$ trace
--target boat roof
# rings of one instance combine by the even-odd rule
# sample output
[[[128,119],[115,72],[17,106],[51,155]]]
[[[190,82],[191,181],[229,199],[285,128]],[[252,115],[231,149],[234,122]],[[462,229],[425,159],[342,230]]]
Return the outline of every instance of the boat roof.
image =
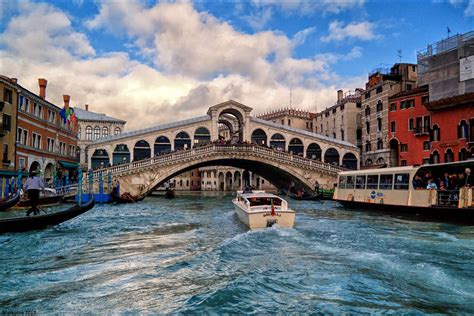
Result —
[[[338,172],[342,176],[347,175],[357,175],[376,174],[397,173],[402,172],[406,172],[417,171],[420,169],[431,169],[435,168],[444,167],[469,166],[474,167],[474,160],[471,159],[464,161],[436,164],[427,164],[419,166],[413,166],[397,167],[370,169],[358,170]]]
[[[256,197],[265,198],[277,198],[282,199],[276,195],[272,194],[273,193],[268,193],[264,191],[255,191],[247,193],[243,193],[242,191],[238,191],[238,195],[239,195],[242,197],[247,199]]]

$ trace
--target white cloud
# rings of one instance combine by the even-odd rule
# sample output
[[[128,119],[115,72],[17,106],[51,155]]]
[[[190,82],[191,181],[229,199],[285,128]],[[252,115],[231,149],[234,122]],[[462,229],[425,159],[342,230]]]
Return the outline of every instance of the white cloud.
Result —
[[[76,30],[71,22],[72,17],[51,5],[25,2],[20,2],[20,14],[7,22],[5,30],[0,36],[1,46],[2,74],[18,78],[20,84],[33,91],[38,92],[37,78],[42,77],[48,79],[47,99],[61,106],[63,94],[71,94],[73,106],[89,103],[92,110],[127,120],[129,129],[146,127],[152,125],[202,115],[209,106],[232,98],[255,108],[259,112],[278,106],[288,105],[289,90],[293,91],[293,103],[312,110],[317,106],[322,108],[331,104],[335,99],[335,90],[353,88],[352,84],[363,80],[340,78],[332,72],[331,65],[344,56],[329,56],[316,55],[312,58],[298,59],[291,56],[294,47],[312,33],[312,29],[303,30],[291,39],[280,33],[268,31],[251,34],[240,33],[228,24],[206,13],[198,12],[189,2],[161,3],[151,7],[145,7],[138,3],[124,2],[103,3],[100,7],[100,13],[85,24],[99,32],[104,29],[119,36],[125,36],[143,56],[152,57],[156,67],[149,66],[138,60],[132,60],[128,52],[112,52],[101,54],[95,51],[85,34]],[[355,57],[361,53],[355,48],[348,54]]]
[[[336,41],[340,41],[344,40],[348,38],[353,38],[363,40],[371,40],[377,37],[374,33],[374,29],[375,25],[373,23],[365,21],[363,22],[354,22],[346,25],[342,22],[336,20],[331,22],[329,26],[329,35],[321,37],[321,40],[325,42]]]
[[[307,40],[305,39],[316,31],[316,28],[314,27],[310,27],[296,33],[293,38],[293,43],[297,46],[302,44]]]

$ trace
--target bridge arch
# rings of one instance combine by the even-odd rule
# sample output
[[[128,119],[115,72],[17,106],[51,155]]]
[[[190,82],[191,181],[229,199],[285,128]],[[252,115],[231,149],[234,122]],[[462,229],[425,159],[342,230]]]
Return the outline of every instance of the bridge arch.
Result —
[[[96,149],[93,154],[91,158],[91,165],[92,169],[105,168],[106,166],[107,168],[110,163],[108,152],[104,149]]]
[[[191,147],[191,139],[188,133],[184,131],[180,131],[182,132],[177,133],[174,139],[174,148],[175,150],[186,149],[190,149]]]
[[[223,108],[218,111],[217,116],[219,123],[224,124],[229,128],[231,135],[231,141],[236,142],[245,140],[244,139],[245,112],[241,109],[237,107],[233,106],[229,106]],[[234,130],[231,120],[235,120],[237,126],[236,130]],[[229,123],[231,126],[233,127],[229,127]]]
[[[276,134],[273,134],[270,140],[270,147],[272,147],[272,148],[284,151],[286,150],[286,142],[285,138],[282,134],[278,133],[274,133]]]
[[[264,130],[260,129],[262,128],[258,128],[254,130],[253,131],[251,135],[251,142],[260,145],[267,145],[267,135]]]
[[[113,160],[112,164],[114,165],[118,165],[131,162],[130,161],[130,152],[128,146],[125,144],[120,144],[116,145],[114,150],[113,153]]]
[[[154,154],[155,156],[166,153],[170,152],[172,147],[171,148],[171,143],[168,137],[161,135],[156,138],[154,145]]]
[[[211,135],[209,129],[208,129],[205,127],[199,127],[195,130],[194,135],[194,146],[201,146],[209,144],[211,141]]]
[[[234,173],[233,190],[238,190],[242,188],[241,174],[239,170],[236,170]]]
[[[288,150],[290,152],[297,155],[303,156],[304,152],[304,147],[303,143],[300,138],[294,137],[296,138],[292,138],[289,143]]]
[[[356,170],[358,166],[358,160],[356,156],[352,153],[345,153],[342,160],[342,166],[348,169]]]
[[[144,140],[139,140],[139,141],[135,143],[133,151],[133,160],[135,161],[147,159],[151,157],[151,150],[150,146],[148,142]]]
[[[321,161],[321,157],[322,151],[320,146],[316,143],[311,143],[307,148],[306,153],[306,157],[310,159]]]
[[[331,147],[325,151],[324,158],[324,162],[339,166],[340,157],[339,152],[335,149]]]

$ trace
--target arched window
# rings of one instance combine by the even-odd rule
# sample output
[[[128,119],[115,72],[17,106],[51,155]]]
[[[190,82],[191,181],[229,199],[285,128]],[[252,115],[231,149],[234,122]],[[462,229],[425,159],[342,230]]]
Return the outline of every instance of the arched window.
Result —
[[[365,161],[365,165],[368,166],[373,164],[372,160],[370,159],[368,159]]]
[[[459,152],[459,156],[458,154],[459,159],[457,160],[461,161],[464,161],[468,159],[468,152],[466,148],[462,148]]]
[[[370,152],[371,150],[371,143],[368,141],[367,141],[365,146],[365,150],[366,152]]]
[[[96,140],[100,138],[100,127],[96,126],[94,129],[94,140]]]
[[[464,120],[462,120],[458,126],[458,138],[468,138],[469,132],[469,127],[466,121]]]
[[[440,161],[439,155],[438,151],[433,151],[433,153],[431,155],[430,159],[432,164],[438,164]]]
[[[87,126],[86,129],[86,140],[92,140],[92,128],[91,126]]]
[[[434,126],[433,124],[432,132],[431,141],[440,141],[440,129],[438,125],[436,123]]]
[[[379,150],[383,149],[383,142],[380,138],[377,143],[377,149]]]
[[[367,107],[365,109],[365,116],[370,116],[371,112],[370,108],[367,104]]]
[[[453,162],[454,160],[454,154],[452,150],[448,148],[445,152],[444,158],[444,162]]]
[[[378,112],[384,111],[383,110],[383,104],[381,100],[379,100],[376,107],[377,111]]]
[[[81,128],[79,125],[78,130],[78,139],[81,139]]]
[[[107,127],[103,127],[102,130],[102,137],[107,137],[109,133],[109,131]]]
[[[114,130],[114,135],[118,135],[121,134],[121,129],[118,127],[117,126]]]

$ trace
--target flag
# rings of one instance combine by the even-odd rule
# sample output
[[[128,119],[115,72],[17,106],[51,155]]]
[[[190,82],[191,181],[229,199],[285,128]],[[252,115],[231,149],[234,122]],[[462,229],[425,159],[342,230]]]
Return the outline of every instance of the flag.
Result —
[[[66,124],[67,117],[66,116],[66,110],[64,107],[59,113],[60,117],[63,119],[63,123]]]
[[[274,203],[272,199],[271,204],[271,216],[276,216],[276,213]]]

